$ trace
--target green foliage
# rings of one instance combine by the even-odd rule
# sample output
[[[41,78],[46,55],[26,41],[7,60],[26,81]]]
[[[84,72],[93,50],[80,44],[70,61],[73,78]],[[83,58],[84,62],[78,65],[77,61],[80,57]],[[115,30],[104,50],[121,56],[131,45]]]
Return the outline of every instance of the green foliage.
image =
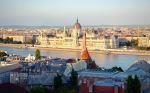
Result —
[[[73,69],[71,73],[70,82],[71,80],[71,86],[76,89],[77,88],[78,80],[78,73]]]
[[[30,40],[25,43],[27,44],[34,44],[33,40]]]
[[[150,51],[150,47],[136,47],[137,50],[145,50]]]
[[[138,39],[134,40],[131,40],[131,46],[137,49],[138,50],[145,50],[149,51],[150,49],[150,47],[139,47],[138,44]]]
[[[36,49],[35,54],[35,60],[40,60],[41,58],[41,54],[39,49]]]
[[[131,46],[131,42],[129,41],[127,41],[126,44],[126,46]]]
[[[138,39],[134,40],[136,39],[132,39],[131,42],[131,46],[133,47],[137,47],[138,45]]]
[[[54,79],[54,91],[58,91],[57,90],[61,89],[62,85],[62,79],[61,75],[57,74],[56,78],[55,76]],[[56,93],[57,93],[58,92],[56,92]]]
[[[128,76],[128,79],[126,80],[127,82],[127,86],[125,92],[128,93],[134,93],[133,87],[134,85],[133,84],[133,80],[132,76]]]
[[[0,59],[1,61],[5,61],[6,59],[5,55],[6,56],[8,56],[8,54],[2,51],[0,51]]]
[[[22,44],[22,42],[20,41],[13,41],[13,44]]]
[[[138,39],[132,39],[131,41],[127,41],[124,45],[125,46],[130,46],[136,48],[138,45]]]
[[[0,43],[4,43],[17,44],[22,44],[22,42],[20,41],[13,41],[13,38],[6,37],[8,38],[4,39],[0,38]]]
[[[139,80],[137,76],[135,74],[134,83],[135,86],[134,87],[135,93],[141,93],[141,85]]]
[[[4,43],[12,43],[13,42],[13,38],[11,38],[7,37],[4,41]]]
[[[112,71],[117,72],[115,71],[122,72],[123,72],[123,69],[120,67],[112,67]]]
[[[54,79],[54,93],[77,93],[77,88],[78,76],[77,72],[73,70],[71,73],[71,77],[70,78],[71,82],[71,86],[63,86],[62,83],[62,76],[58,74],[57,75]]]
[[[8,56],[8,54],[4,53],[6,52],[0,51],[0,58],[6,56]]]
[[[30,90],[30,93],[48,93],[48,89],[42,86],[40,87],[35,87]]]
[[[133,79],[132,76],[128,76],[127,81],[126,79],[127,85],[125,92],[126,93],[141,93],[141,85],[139,80],[137,76],[136,75]]]

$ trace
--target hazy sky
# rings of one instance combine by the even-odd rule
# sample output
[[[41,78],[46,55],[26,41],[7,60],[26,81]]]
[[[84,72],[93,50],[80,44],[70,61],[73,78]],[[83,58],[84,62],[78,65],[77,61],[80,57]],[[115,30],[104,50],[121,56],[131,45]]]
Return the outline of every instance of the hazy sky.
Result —
[[[101,24],[108,25],[118,25],[116,24],[122,25],[143,24],[150,24],[150,0],[0,0],[0,25],[73,25],[75,22],[77,17],[79,18],[79,22],[83,25],[103,25]]]

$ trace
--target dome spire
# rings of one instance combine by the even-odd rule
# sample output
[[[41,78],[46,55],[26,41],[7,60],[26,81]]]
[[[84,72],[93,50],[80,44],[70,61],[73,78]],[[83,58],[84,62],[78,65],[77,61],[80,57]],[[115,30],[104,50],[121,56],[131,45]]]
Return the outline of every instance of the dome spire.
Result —
[[[81,26],[79,22],[78,21],[78,16],[75,24],[73,27],[75,29],[80,29],[81,31]]]
[[[78,22],[78,16],[77,18],[77,24]]]

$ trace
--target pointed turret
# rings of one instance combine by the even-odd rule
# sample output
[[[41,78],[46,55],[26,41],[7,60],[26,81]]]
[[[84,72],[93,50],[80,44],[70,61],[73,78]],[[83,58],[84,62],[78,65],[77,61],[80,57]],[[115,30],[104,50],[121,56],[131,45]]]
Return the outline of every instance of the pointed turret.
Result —
[[[74,26],[72,27],[75,29],[81,30],[81,26],[78,20],[78,17],[77,20]]]
[[[77,18],[77,22],[75,23],[78,23],[78,16]]]
[[[84,31],[83,36],[82,49],[81,55],[81,59],[82,61],[86,61],[87,63],[87,68],[90,69],[96,69],[97,65],[96,67],[95,61],[92,61],[92,60],[87,49],[86,44],[86,33]]]
[[[91,58],[86,47],[86,33],[84,31],[83,36],[82,49],[81,56],[81,60],[83,60],[87,61],[91,60]]]
[[[64,25],[63,37],[66,37],[67,36],[66,31],[66,27]]]

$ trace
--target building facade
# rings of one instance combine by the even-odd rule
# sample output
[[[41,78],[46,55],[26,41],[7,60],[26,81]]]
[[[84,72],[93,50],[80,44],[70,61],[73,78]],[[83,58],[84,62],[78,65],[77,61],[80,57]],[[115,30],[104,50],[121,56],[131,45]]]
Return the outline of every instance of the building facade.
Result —
[[[83,71],[79,73],[78,80],[79,89],[79,93],[125,93],[124,90],[124,82],[116,78],[112,78],[115,73],[114,72],[110,72],[96,71],[90,71],[86,70],[88,71]]]
[[[68,34],[68,32],[66,28],[64,26],[64,31],[61,33],[56,33],[56,36],[49,36],[45,34],[41,34],[37,39],[37,43],[38,41],[42,47],[46,47],[59,48],[66,48],[81,49],[82,42],[82,38],[81,38],[83,34],[83,31],[81,26],[77,18],[77,21],[71,30],[71,34]],[[87,45],[87,48],[91,50],[99,50],[113,48],[117,48],[119,45],[119,41],[117,37],[113,35],[111,36],[106,36],[98,37],[93,33],[91,34],[87,34],[87,36],[88,36],[86,41]],[[87,33],[86,30],[85,32]]]
[[[138,46],[141,47],[150,47],[150,37],[142,37],[138,38]]]
[[[33,36],[31,35],[32,36],[28,35],[20,35],[14,34],[16,35],[8,34],[3,34],[3,39],[10,38],[12,38],[14,42],[15,41],[19,41],[23,43],[27,43],[32,41],[33,40]]]

